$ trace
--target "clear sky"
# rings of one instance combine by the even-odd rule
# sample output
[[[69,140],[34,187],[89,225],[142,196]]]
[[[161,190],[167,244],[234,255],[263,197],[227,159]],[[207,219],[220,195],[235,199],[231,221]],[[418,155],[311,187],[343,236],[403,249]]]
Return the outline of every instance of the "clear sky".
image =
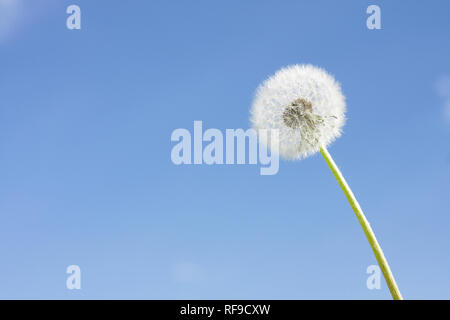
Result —
[[[378,291],[366,289],[366,268],[377,263],[353,212],[320,154],[297,162],[282,161],[277,175],[261,176],[257,165],[175,166],[170,159],[172,131],[177,128],[192,129],[194,120],[202,120],[204,128],[249,128],[249,108],[258,84],[284,65],[309,62],[327,69],[340,81],[348,103],[348,120],[342,137],[329,148],[359,200],[378,237],[405,299],[450,299],[450,111],[450,5],[449,1],[174,1],[0,0],[0,298],[83,299],[105,298],[174,299],[390,299],[385,282]],[[66,29],[66,7],[72,4],[80,5],[82,16],[81,30]],[[66,289],[66,267],[78,264],[82,272],[81,290]],[[368,30],[366,8],[371,4],[380,5],[382,30]]]

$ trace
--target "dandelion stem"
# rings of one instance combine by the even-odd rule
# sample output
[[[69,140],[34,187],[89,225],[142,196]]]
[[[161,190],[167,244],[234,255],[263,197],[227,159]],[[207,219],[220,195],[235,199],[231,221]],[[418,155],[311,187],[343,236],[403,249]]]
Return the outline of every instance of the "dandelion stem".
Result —
[[[359,221],[370,244],[385,278],[387,284],[394,300],[403,300],[403,299],[387,261],[373,231],[360,206],[354,195],[338,167],[325,147],[321,145],[320,151],[344,193]]]

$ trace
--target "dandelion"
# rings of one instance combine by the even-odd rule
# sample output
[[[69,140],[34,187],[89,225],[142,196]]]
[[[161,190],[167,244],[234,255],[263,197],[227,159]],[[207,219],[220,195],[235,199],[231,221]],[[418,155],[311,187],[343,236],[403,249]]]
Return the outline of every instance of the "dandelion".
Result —
[[[336,164],[333,160],[326,147],[340,136],[345,122],[346,103],[339,84],[333,77],[324,70],[311,65],[293,65],[280,70],[261,84],[257,91],[251,110],[251,120],[255,129],[279,129],[279,141],[268,141],[261,135],[261,141],[270,147],[274,143],[278,143],[280,155],[285,159],[294,160],[301,159],[320,151],[342,189],[366,235],[394,299],[402,299],[401,295],[387,261],[371,227],[354,195]]]

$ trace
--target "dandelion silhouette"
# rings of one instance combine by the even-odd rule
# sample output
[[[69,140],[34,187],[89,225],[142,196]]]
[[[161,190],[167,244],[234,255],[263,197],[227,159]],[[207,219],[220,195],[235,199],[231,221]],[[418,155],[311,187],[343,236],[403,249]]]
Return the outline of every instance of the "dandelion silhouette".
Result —
[[[329,153],[326,147],[341,135],[341,130],[345,123],[346,103],[339,84],[333,77],[324,70],[311,65],[293,65],[280,70],[261,84],[257,91],[251,110],[251,120],[255,129],[279,129],[279,140],[268,142],[263,135],[260,140],[270,147],[272,143],[278,143],[280,155],[285,159],[298,160],[320,151],[347,198],[371,246],[392,295],[394,299],[401,301],[402,297],[386,259],[372,229],[355,197],[342,174]]]

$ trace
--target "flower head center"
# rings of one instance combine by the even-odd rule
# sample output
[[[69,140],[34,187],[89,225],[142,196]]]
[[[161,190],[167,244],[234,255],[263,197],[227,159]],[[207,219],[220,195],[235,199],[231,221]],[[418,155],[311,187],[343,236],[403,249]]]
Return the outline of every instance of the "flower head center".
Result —
[[[300,98],[293,101],[290,105],[286,107],[282,115],[283,123],[290,128],[294,129],[298,129],[302,126],[302,122],[304,122],[312,112],[312,103],[304,98]]]

